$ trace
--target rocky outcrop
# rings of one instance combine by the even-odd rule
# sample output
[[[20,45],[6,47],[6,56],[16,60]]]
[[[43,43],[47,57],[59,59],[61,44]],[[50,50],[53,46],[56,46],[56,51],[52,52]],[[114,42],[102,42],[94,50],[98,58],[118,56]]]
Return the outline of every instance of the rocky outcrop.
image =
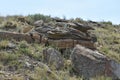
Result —
[[[81,24],[82,23],[69,22],[68,20],[56,19],[57,18],[53,19],[55,21],[55,25],[54,26],[50,26],[42,25],[41,27],[41,24],[36,24],[37,26],[39,25],[39,27],[34,29],[36,30],[35,31],[39,33],[41,36],[45,36],[47,39],[47,44],[50,45],[55,46],[61,49],[70,48],[74,47],[76,44],[80,44],[88,48],[95,49],[95,45],[94,44],[97,40],[95,36],[89,34],[88,31],[89,30],[94,30],[93,28],[87,25]]]
[[[59,69],[62,68],[64,64],[63,59],[61,53],[53,48],[47,48],[44,50],[43,51],[44,60],[47,64],[52,65],[50,66],[57,68],[55,69]]]
[[[77,44],[79,44],[91,49],[96,49],[94,44],[97,40],[96,37],[88,33],[88,30],[93,30],[93,28],[87,25],[82,24],[80,23],[74,22],[70,22],[67,20],[58,19],[54,19],[55,22],[53,23],[56,25],[49,25],[51,26],[45,25],[47,23],[45,23],[41,20],[35,22],[34,25],[36,26],[34,30],[29,31],[29,29],[32,29],[29,26],[24,29],[23,28],[24,32],[28,32],[28,31],[30,32],[25,34],[21,33],[5,32],[0,32],[0,38],[3,39],[14,39],[18,41],[25,40],[28,42],[33,42],[42,43],[46,45],[50,45],[55,46],[61,49],[72,48]]]
[[[73,66],[73,70],[79,75],[82,76],[87,79],[92,78],[96,76],[106,76],[114,78],[117,76],[114,74],[114,71],[112,71],[112,68],[110,60],[104,55],[103,55],[100,53],[96,51],[91,50],[79,45],[77,45],[73,50],[72,55],[71,53],[71,58]]]

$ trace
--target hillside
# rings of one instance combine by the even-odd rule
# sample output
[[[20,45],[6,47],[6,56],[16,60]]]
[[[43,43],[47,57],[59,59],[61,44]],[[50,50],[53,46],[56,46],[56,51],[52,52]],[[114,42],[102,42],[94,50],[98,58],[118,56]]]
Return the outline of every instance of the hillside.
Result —
[[[84,80],[82,79],[89,80],[87,79],[94,80],[118,80],[115,78],[120,78],[120,74],[115,71],[112,71],[110,68],[115,66],[110,66],[112,65],[112,61],[117,65],[119,65],[120,59],[120,25],[115,25],[108,21],[108,22],[102,21],[104,22],[86,21],[79,18],[66,20],[67,19],[61,19],[57,17],[56,18],[52,18],[52,17],[39,14],[33,14],[35,15],[21,16],[16,16],[18,15],[12,16],[0,17],[0,80]],[[108,68],[107,70],[106,68],[106,64],[108,63]],[[80,66],[82,70],[80,73],[79,68]],[[119,70],[120,66],[116,68]],[[106,70],[105,74],[104,76],[104,70]],[[100,72],[96,70],[96,69],[100,70]],[[77,55],[77,58],[74,56]],[[79,43],[79,46],[75,46],[78,45]],[[92,65],[95,64],[94,66]],[[86,67],[88,68],[83,68]]]

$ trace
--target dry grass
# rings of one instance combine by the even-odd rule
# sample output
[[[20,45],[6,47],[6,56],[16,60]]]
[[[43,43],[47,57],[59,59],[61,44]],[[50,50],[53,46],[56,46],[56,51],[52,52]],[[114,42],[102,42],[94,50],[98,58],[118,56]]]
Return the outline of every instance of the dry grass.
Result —
[[[116,27],[108,25],[109,26],[103,27],[105,28],[98,27],[94,28],[96,29],[94,32],[94,33],[97,37],[98,41],[97,46],[98,50],[106,55],[111,58],[116,60],[120,62],[120,27]]]

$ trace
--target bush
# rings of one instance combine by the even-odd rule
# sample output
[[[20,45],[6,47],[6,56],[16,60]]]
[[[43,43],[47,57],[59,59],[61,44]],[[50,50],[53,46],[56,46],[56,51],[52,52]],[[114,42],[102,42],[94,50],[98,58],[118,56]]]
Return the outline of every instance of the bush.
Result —
[[[42,20],[46,22],[47,22],[51,21],[51,17],[50,16],[46,16],[41,14],[36,14],[32,15],[28,15],[27,18],[32,21],[29,21],[32,23],[38,20]]]
[[[112,25],[112,22],[111,21],[107,21],[107,22],[104,21],[100,23],[103,23],[101,24]]]

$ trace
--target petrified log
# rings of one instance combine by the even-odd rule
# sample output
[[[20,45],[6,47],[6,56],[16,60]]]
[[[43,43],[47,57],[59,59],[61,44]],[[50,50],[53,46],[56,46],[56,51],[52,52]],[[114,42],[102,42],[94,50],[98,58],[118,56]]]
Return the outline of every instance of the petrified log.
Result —
[[[80,40],[66,39],[62,39],[58,40],[48,40],[48,45],[49,45],[59,48],[59,49],[72,48],[78,44],[79,44],[88,48],[92,49],[96,49],[94,44],[92,43],[94,42],[88,41]]]
[[[24,40],[28,42],[31,42],[42,43],[46,45],[47,43],[47,45],[51,45],[57,47],[61,49],[70,48],[74,47],[76,44],[80,44],[88,48],[95,49],[94,43],[90,40],[86,41],[88,40],[82,40],[68,39],[56,39],[58,40],[47,38],[49,37],[43,37],[45,36],[40,34],[36,32],[35,32],[28,34],[15,33],[9,32],[0,32],[0,39],[5,39],[9,40],[14,39],[18,41],[20,41]]]
[[[0,32],[0,39],[3,40],[1,39],[9,40],[16,39],[14,40],[20,41],[24,40],[28,42],[33,42],[33,40],[29,34],[16,33],[8,32],[4,31],[6,32]]]

